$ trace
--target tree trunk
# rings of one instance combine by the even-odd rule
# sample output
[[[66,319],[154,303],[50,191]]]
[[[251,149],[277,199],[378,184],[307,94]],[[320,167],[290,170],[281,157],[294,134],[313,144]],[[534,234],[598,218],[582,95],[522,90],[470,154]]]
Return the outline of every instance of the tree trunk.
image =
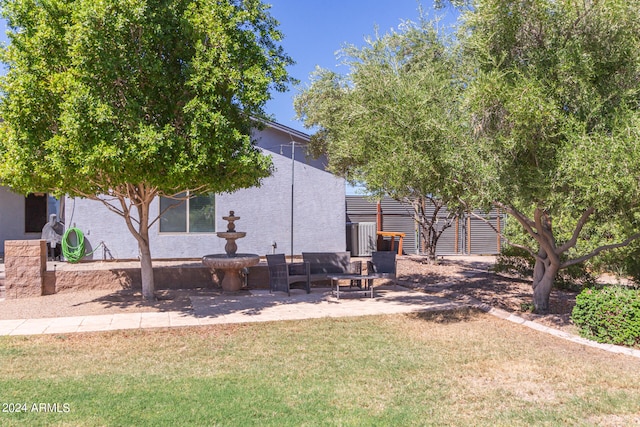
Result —
[[[549,310],[549,300],[555,277],[559,270],[559,265],[555,265],[545,258],[543,259],[537,258],[534,268],[533,283],[533,301],[536,313],[543,314],[547,313]]]
[[[444,206],[442,202],[432,199],[428,199],[433,206],[433,211],[429,217],[426,208],[425,200],[422,196],[412,200],[411,204],[413,208],[413,219],[420,229],[421,249],[425,254],[429,263],[434,263],[437,259],[436,255],[437,251],[437,244],[441,236],[446,229],[452,226],[452,219],[448,217],[445,221],[440,230],[438,230],[438,214]]]
[[[429,263],[433,263],[436,259],[436,247],[433,243],[433,227],[424,225],[424,222],[418,222],[422,231],[420,234],[420,237],[422,241],[422,248],[424,248],[424,253]]]
[[[146,236],[142,236],[143,240],[138,240],[140,255],[141,272],[142,290],[142,296],[144,300],[151,301],[155,300],[155,286],[151,255],[148,234]]]
[[[531,237],[538,241],[539,249],[537,255],[529,249],[523,246],[515,245],[528,250],[536,259],[533,276],[534,305],[537,313],[546,313],[549,309],[549,300],[555,277],[560,269],[581,263],[588,260],[602,252],[626,246],[636,239],[640,239],[640,233],[634,233],[622,242],[598,247],[587,254],[574,259],[561,261],[561,255],[575,247],[582,231],[589,218],[596,211],[595,207],[589,207],[584,211],[574,227],[572,237],[561,245],[557,247],[552,225],[552,219],[548,212],[542,208],[536,207],[533,221],[513,206],[497,203],[496,207],[503,209],[517,220]]]
[[[429,245],[427,251],[427,256],[430,263],[435,263],[436,259],[436,248],[435,244],[433,245]]]
[[[138,184],[124,184],[110,189],[110,195],[117,200],[119,207],[109,199],[90,195],[86,196],[101,202],[110,210],[123,218],[129,231],[136,240],[138,244],[141,270],[142,296],[144,300],[155,300],[155,288],[149,237],[149,228],[159,217],[151,221],[149,212],[151,203],[158,194],[157,188],[143,183]]]

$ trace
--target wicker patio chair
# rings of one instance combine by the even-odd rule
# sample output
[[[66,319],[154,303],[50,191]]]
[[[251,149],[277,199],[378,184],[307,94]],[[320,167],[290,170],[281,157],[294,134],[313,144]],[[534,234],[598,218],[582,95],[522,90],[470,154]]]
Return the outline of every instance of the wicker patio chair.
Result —
[[[372,256],[371,260],[367,261],[367,274],[376,278],[389,279],[393,281],[395,287],[397,283],[396,278],[396,253],[389,251],[379,251],[375,252],[372,252]]]
[[[269,272],[270,286],[270,292],[280,291],[285,292],[290,296],[290,292],[291,288],[298,288],[306,290],[306,294],[310,293],[310,267],[308,262],[292,263],[286,264],[285,254],[275,254],[271,255],[266,255]]]

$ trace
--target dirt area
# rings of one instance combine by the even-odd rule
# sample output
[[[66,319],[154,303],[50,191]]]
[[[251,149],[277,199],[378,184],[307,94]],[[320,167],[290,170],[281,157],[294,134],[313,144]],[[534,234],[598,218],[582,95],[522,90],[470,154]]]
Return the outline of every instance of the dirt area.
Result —
[[[532,288],[529,280],[495,274],[490,270],[495,260],[491,257],[445,257],[436,264],[427,264],[419,257],[403,256],[398,263],[398,276],[400,284],[440,296],[444,296],[453,299],[474,298],[493,307],[500,308],[538,322],[574,333],[575,329],[568,319],[575,302],[576,293],[554,290],[550,300],[551,309],[549,315],[535,315],[527,311],[532,301]],[[157,291],[158,300],[154,302],[142,302],[140,291],[130,290],[113,291],[107,290],[98,290],[78,292],[68,292],[42,297],[0,301],[0,319],[9,319],[107,314],[123,312],[139,312],[181,310],[191,309],[190,295],[216,295],[220,289],[193,289]]]
[[[204,289],[174,290],[156,291],[157,300],[153,302],[146,302],[142,300],[141,292],[127,289],[118,291],[108,290],[93,290],[61,293],[33,298],[9,299],[0,302],[0,320],[13,319],[59,317],[111,314],[130,312],[153,312],[176,311],[187,311],[191,310],[190,296],[201,295],[215,295],[219,291]]]
[[[492,307],[499,308],[545,325],[571,333],[578,333],[570,319],[571,312],[575,304],[576,292],[554,289],[550,297],[550,309],[547,315],[532,314],[532,280],[491,272],[494,261],[494,257],[450,257],[439,260],[437,265],[426,264],[418,257],[408,257],[399,267],[400,278],[407,278],[412,287],[421,289],[429,293],[453,299],[464,300],[471,297]]]

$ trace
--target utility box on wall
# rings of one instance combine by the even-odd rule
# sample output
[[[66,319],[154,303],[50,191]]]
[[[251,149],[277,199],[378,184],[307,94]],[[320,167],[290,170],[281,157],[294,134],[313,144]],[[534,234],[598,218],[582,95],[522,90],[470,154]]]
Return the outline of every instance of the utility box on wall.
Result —
[[[372,252],[376,250],[376,222],[362,222],[358,223],[350,223],[350,234],[349,238],[351,245],[351,256],[370,256]]]

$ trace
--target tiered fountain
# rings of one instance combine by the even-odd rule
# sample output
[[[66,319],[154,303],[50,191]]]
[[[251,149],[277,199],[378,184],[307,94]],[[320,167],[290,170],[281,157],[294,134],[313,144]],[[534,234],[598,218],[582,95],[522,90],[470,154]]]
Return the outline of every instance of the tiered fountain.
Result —
[[[224,292],[238,292],[242,287],[241,270],[247,267],[255,265],[259,263],[259,255],[255,254],[236,254],[237,248],[236,240],[245,237],[246,232],[239,232],[235,231],[235,221],[241,218],[234,215],[234,211],[230,211],[229,216],[223,217],[224,220],[228,221],[227,231],[216,233],[218,237],[226,239],[225,250],[226,254],[215,254],[203,256],[202,260],[203,264],[212,270],[223,270],[224,276],[221,285]]]

